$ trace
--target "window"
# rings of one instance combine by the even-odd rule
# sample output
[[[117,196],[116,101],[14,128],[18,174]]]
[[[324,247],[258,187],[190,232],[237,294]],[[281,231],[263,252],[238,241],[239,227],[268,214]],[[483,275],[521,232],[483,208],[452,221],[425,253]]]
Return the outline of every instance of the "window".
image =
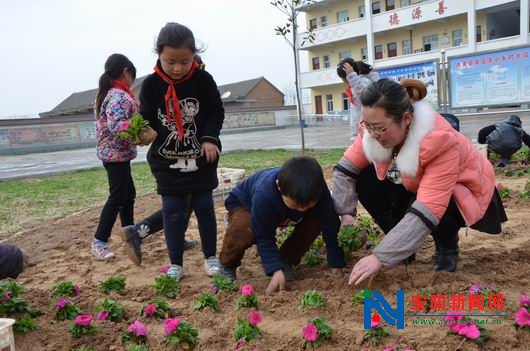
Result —
[[[330,62],[329,55],[325,55],[324,57],[323,55],[323,65],[324,67],[322,68],[330,68],[331,66]]]
[[[343,110],[344,111],[348,111],[349,109],[349,101],[347,95],[344,93],[342,93]]]
[[[375,59],[382,59],[383,57],[383,49],[382,45],[378,45],[374,47],[375,53]]]
[[[429,51],[438,49],[438,34],[435,34],[431,35],[423,37],[424,52],[425,51]]]
[[[333,96],[332,94],[328,94],[326,95],[327,105],[327,111],[329,112],[333,111]]]
[[[481,37],[482,39],[482,32],[480,24],[479,26],[476,26],[476,42],[480,42],[482,41]]]
[[[314,57],[313,59],[312,57],[312,62],[313,70],[317,70],[320,69],[320,61],[319,57]]]
[[[395,4],[394,0],[386,0],[386,11],[394,10],[395,8]]]
[[[452,45],[454,46],[458,46],[462,45],[462,30],[455,30],[453,31],[452,32]]]
[[[372,14],[377,14],[381,12],[380,8],[380,4],[379,2],[376,2],[372,3]]]
[[[408,39],[402,41],[402,55],[407,55],[412,54],[412,43],[410,39]]]
[[[400,0],[400,7],[402,7],[409,6],[410,4],[410,0]]]
[[[352,51],[342,51],[344,52],[339,52],[339,61],[340,61],[346,58],[350,58],[352,57],[351,52]]]
[[[345,10],[337,12],[337,23],[339,23],[346,22],[350,20],[349,16],[349,12],[348,10]]]
[[[326,27],[328,25],[327,20],[327,16],[322,16],[321,18],[320,16],[321,25],[322,27]]]
[[[367,60],[368,56],[368,51],[366,47],[362,48],[361,49],[361,60]]]
[[[317,27],[317,20],[315,17],[314,19],[310,19],[309,24],[309,29],[312,30],[316,29]]]
[[[397,56],[397,46],[396,42],[392,42],[387,44],[388,57],[393,57]]]
[[[360,5],[358,9],[359,13],[359,17],[362,18],[365,16],[365,7],[363,4],[361,7]]]

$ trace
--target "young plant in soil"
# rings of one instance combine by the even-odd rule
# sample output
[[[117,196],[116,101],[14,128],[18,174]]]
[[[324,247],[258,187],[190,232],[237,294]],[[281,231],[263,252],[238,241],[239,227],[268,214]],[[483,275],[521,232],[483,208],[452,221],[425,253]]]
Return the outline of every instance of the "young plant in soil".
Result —
[[[69,328],[69,332],[76,338],[86,334],[93,334],[95,333],[95,329],[91,324],[93,319],[93,315],[78,315],[75,319],[73,325]]]
[[[61,297],[56,303],[55,306],[56,314],[56,318],[61,321],[62,320],[72,320],[76,318],[82,312],[76,304],[65,299]]]
[[[320,265],[323,261],[323,259],[318,249],[317,249],[312,246],[304,256],[302,260],[302,263],[308,266],[312,267]]]
[[[464,337],[461,344],[457,349],[461,349],[460,348],[464,341],[468,340],[481,345],[485,343],[489,338],[489,331],[480,325],[474,322],[471,318],[463,316],[463,312],[454,311],[448,316],[444,317],[446,325],[449,329],[448,335],[449,334],[459,335]]]
[[[123,306],[117,302],[113,300],[108,299],[104,299],[101,305],[96,307],[95,310],[98,320],[108,320],[118,322],[123,318],[124,311],[123,310]]]
[[[155,284],[152,286],[155,288],[157,295],[162,296],[169,298],[176,298],[180,290],[180,286],[179,282],[172,277],[167,275],[160,275],[155,278]]]
[[[309,290],[304,293],[301,303],[302,307],[321,307],[325,306],[326,302],[326,300],[324,296],[319,292],[315,290]]]
[[[367,234],[367,241],[365,245],[366,249],[370,249],[370,248],[379,244],[381,240],[380,236],[380,232],[377,225],[374,223],[373,219],[369,216],[363,215],[359,215],[357,219],[357,223]]]
[[[209,308],[215,311],[219,309],[218,301],[216,296],[210,293],[207,292],[203,292],[199,297],[194,307],[195,310],[201,311],[205,309],[205,308]]]
[[[236,288],[235,282],[231,279],[218,274],[213,277],[211,282],[212,292],[214,291],[213,287],[215,287],[218,291],[222,291],[227,292],[234,291]]]
[[[352,306],[354,306],[359,305],[364,303],[364,299],[367,297],[371,297],[371,290],[361,290],[354,294],[353,295],[351,300]]]
[[[167,318],[171,316],[172,310],[170,306],[166,302],[158,300],[153,300],[155,301],[151,301],[143,307],[140,313],[141,317],[152,317],[156,318],[163,319]]]
[[[190,324],[183,322],[176,318],[166,318],[164,321],[164,333],[166,336],[166,344],[171,347],[181,350],[194,350],[199,340],[198,335],[198,331]]]
[[[254,339],[261,335],[261,332],[258,326],[258,324],[262,321],[262,317],[260,312],[256,310],[250,310],[249,314],[247,319],[242,319],[238,318],[237,322],[234,328],[234,334],[235,340],[239,342],[240,340],[249,341]]]
[[[37,329],[37,324],[33,319],[45,314],[41,312],[30,308],[26,300],[20,296],[24,289],[22,285],[11,279],[8,279],[0,281],[0,316],[16,319],[16,321],[12,328],[16,332],[20,332],[24,333]]]
[[[510,189],[502,184],[500,183],[499,182],[496,186],[498,192],[502,200],[504,200],[510,197],[511,193]]]
[[[366,241],[367,237],[367,233],[360,227],[356,225],[343,225],[340,230],[338,234],[338,240],[340,245],[344,251],[346,257],[350,258],[354,252],[358,250],[363,246]]]
[[[146,343],[148,334],[147,327],[137,319],[133,323],[128,326],[126,330],[121,333],[121,341],[128,345],[128,350],[132,347],[143,345]]]
[[[521,293],[519,300],[520,304],[518,311],[514,314],[514,318],[515,322],[514,325],[516,328],[516,330],[525,330],[530,332],[530,296],[526,295],[525,293]]]
[[[238,309],[241,308],[253,308],[258,309],[258,301],[256,296],[254,293],[252,286],[250,284],[246,284],[242,286],[241,285],[240,293],[241,291],[241,295],[236,301],[236,306]]]
[[[370,329],[364,334],[363,339],[363,343],[366,342],[373,346],[377,346],[380,342],[382,338],[390,335],[386,328],[382,327],[379,322],[373,322],[372,320],[371,325],[371,329]]]
[[[333,329],[320,317],[316,317],[308,321],[307,325],[303,329],[303,336],[305,343],[304,347],[309,346],[315,348],[319,347],[322,342],[331,339],[333,333]]]
[[[126,284],[126,277],[112,276],[100,283],[100,291],[103,293],[108,294],[112,292],[116,292],[120,294],[124,292]]]
[[[69,297],[73,297],[79,295],[81,291],[80,288],[71,281],[64,281],[58,284],[53,288],[52,295],[53,298],[58,298],[62,297],[64,298]]]

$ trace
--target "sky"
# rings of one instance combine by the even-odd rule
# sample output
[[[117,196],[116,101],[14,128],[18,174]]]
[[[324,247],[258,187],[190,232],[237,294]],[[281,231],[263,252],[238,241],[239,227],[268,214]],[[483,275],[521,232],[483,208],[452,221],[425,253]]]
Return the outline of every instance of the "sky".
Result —
[[[95,88],[107,57],[113,53],[123,53],[134,63],[137,69],[137,77],[152,73],[157,57],[154,51],[154,44],[159,30],[168,22],[177,22],[188,26],[193,32],[199,46],[203,46],[205,51],[201,54],[208,70],[219,85],[255,78],[263,76],[284,92],[294,91],[294,66],[291,49],[282,37],[275,34],[274,28],[287,22],[286,16],[270,4],[270,0],[108,0],[19,0],[3,2],[0,6],[0,119],[26,115],[34,116],[39,113],[51,110],[72,93]]]

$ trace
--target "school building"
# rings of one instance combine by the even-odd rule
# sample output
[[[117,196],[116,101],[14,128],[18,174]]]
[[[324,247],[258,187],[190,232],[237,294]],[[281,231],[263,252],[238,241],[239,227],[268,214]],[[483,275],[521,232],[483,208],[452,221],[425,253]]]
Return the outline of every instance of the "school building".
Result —
[[[529,26],[529,0],[481,0],[318,0],[314,3],[298,8],[305,13],[307,29],[312,29],[315,36],[314,42],[307,41],[299,50],[308,52],[309,70],[300,73],[301,88],[310,89],[312,112],[316,114],[344,114],[349,107],[344,84],[336,74],[336,66],[342,58],[351,57],[356,60],[365,60],[384,76],[391,76],[397,80],[403,77],[421,78],[430,89],[433,105],[446,106],[450,109],[514,104],[524,105],[525,101],[530,101],[530,85],[521,82],[530,77],[530,59],[528,55],[530,43]],[[484,70],[478,71],[481,64],[495,74],[484,79]],[[498,50],[520,49],[512,52],[498,53]],[[512,90],[505,88],[513,84]],[[510,77],[512,73],[519,78]],[[407,69],[413,67],[416,71]]]

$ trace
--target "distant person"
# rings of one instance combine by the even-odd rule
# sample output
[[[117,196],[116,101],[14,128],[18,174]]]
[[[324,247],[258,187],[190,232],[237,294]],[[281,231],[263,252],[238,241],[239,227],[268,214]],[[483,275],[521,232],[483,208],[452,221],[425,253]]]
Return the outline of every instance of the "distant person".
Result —
[[[345,265],[344,253],[338,242],[338,232],[340,228],[340,220],[335,210],[332,198],[324,178],[322,168],[314,158],[302,156],[290,158],[280,167],[265,169],[254,174],[231,191],[225,202],[225,206],[228,211],[228,224],[219,258],[222,265],[220,273],[227,278],[236,279],[236,269],[240,266],[246,250],[256,244],[265,274],[272,278],[266,290],[267,294],[286,289],[286,281],[294,278],[293,266],[297,266],[321,231],[326,245],[328,266],[334,273],[338,273]],[[294,224],[293,234],[278,248],[276,241],[276,228]]]
[[[207,275],[212,276],[219,272],[219,263],[216,254],[217,225],[212,192],[218,186],[217,169],[221,148],[219,136],[224,120],[224,108],[215,81],[209,73],[200,69],[193,56],[198,52],[193,33],[189,28],[177,23],[167,23],[159,33],[155,47],[158,57],[153,73],[144,80],[140,93],[141,113],[157,133],[157,137],[151,145],[147,155],[147,161],[156,180],[157,191],[161,196],[164,234],[171,264],[166,274],[179,281],[184,276],[183,259],[186,232],[190,213],[194,212],[197,218],[203,253],[205,258],[204,267]],[[126,231],[125,235],[132,232],[133,237],[127,242],[133,246],[140,242],[134,239],[136,231]]]
[[[26,254],[23,250],[16,246],[11,244],[0,244],[0,280],[2,279],[11,278],[16,279],[23,271],[28,265],[28,258]]]
[[[493,125],[486,126],[479,131],[478,136],[478,142],[481,144],[488,144],[488,159],[489,157],[489,153],[492,151],[500,156],[500,160],[497,165],[499,167],[503,167],[509,164],[512,156],[514,154],[521,148],[523,142],[530,148],[530,137],[523,129],[521,119],[516,115],[512,115],[504,120]]]
[[[128,129],[132,116],[138,112],[138,106],[133,93],[130,88],[136,77],[136,69],[132,62],[125,56],[121,54],[113,54],[105,61],[104,72],[100,77],[95,107],[97,138],[97,157],[102,161],[107,173],[109,188],[109,195],[105,204],[102,209],[95,235],[91,245],[92,251],[96,259],[107,260],[115,256],[108,241],[118,214],[120,215],[121,225],[126,226],[134,223],[134,206],[136,193],[131,171],[131,162],[137,155],[136,146],[132,139],[120,136],[119,133]]]
[[[357,135],[358,126],[361,114],[361,106],[359,100],[358,101],[360,94],[365,87],[380,79],[378,73],[374,72],[372,66],[362,61],[356,61],[351,58],[342,59],[337,66],[337,74],[343,81],[347,87],[346,92],[350,106],[350,127],[352,136],[351,140],[354,140]]]
[[[151,235],[158,232],[163,229],[163,214],[162,210],[159,210],[135,225],[124,226],[120,234],[126,246],[126,250],[125,251],[128,257],[137,265],[141,265],[142,259],[141,242]],[[184,251],[192,248],[198,244],[198,240],[191,240],[185,239],[184,246]],[[205,64],[200,55],[196,53],[194,56],[194,61],[198,64],[198,68],[204,70],[205,68]],[[190,208],[186,216],[186,228],[187,226],[192,212]]]

